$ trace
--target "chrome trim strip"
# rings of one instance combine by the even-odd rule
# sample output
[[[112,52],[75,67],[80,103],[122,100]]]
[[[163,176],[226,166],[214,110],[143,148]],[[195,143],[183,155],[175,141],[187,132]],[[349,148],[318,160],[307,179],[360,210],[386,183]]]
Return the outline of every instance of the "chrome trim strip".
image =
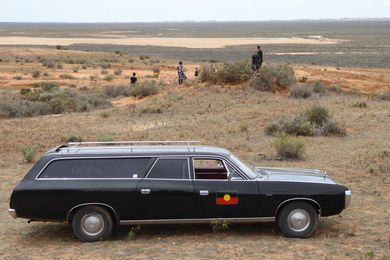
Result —
[[[17,217],[17,215],[15,209],[8,209],[8,212],[12,217],[16,219]]]
[[[286,200],[281,203],[280,203],[275,212],[275,216],[277,216],[278,211],[281,206],[286,203],[292,201],[300,200],[304,200],[313,202],[318,206],[320,215],[321,215],[321,210],[322,212],[320,204],[316,201],[312,199],[308,198],[291,198]]]
[[[119,219],[119,217],[117,213],[114,209],[114,208],[109,205],[104,203],[99,203],[96,202],[92,203],[85,203],[77,205],[72,208],[68,211],[67,218],[66,217],[68,224],[69,222],[70,213],[77,208],[84,206],[93,205],[98,205],[105,206],[111,209],[115,216],[115,220],[118,221]]]
[[[346,190],[345,193],[345,208],[349,207],[349,206],[351,203],[351,198],[352,194],[351,190]]]
[[[151,224],[189,224],[200,223],[198,224],[206,223],[210,223],[214,221],[226,221],[232,223],[242,223],[265,222],[270,222],[275,221],[276,217],[251,217],[249,218],[212,218],[190,219],[163,219],[141,220],[120,220],[119,224],[121,225],[125,225],[144,224],[142,225]]]

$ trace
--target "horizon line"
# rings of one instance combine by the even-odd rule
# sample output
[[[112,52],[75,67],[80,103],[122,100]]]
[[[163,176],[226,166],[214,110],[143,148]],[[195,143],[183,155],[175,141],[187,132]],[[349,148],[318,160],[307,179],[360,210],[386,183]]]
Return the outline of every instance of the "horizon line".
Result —
[[[306,21],[356,21],[379,20],[390,20],[390,17],[370,18],[366,17],[356,18],[350,18],[346,17],[344,18],[318,18],[312,19],[314,18],[288,19],[280,19],[258,20],[167,20],[145,21],[112,21],[108,22],[100,21],[93,22],[67,21],[55,21],[57,22],[49,21],[36,21],[32,22],[26,21],[0,21],[0,23],[17,24],[17,23],[32,24],[115,24],[138,23],[213,23],[244,22],[242,23],[249,22],[283,22]]]

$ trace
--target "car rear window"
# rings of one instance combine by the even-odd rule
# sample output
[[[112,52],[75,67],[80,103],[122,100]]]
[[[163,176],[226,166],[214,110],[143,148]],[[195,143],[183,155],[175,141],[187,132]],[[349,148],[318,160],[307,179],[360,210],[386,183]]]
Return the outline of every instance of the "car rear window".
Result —
[[[162,159],[160,158],[155,164],[148,175],[147,178],[161,179],[189,179],[188,161],[186,158],[180,159]]]
[[[38,178],[73,178],[77,179],[84,178],[101,178],[105,179],[112,178],[143,178],[152,164],[153,158],[121,158],[103,159],[70,159],[58,160],[51,162],[39,176]]]

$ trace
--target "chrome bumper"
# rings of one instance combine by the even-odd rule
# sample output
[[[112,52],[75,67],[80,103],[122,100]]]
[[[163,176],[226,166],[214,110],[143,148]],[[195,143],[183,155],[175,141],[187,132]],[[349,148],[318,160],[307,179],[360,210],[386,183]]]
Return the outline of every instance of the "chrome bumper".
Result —
[[[345,193],[345,208],[346,208],[350,205],[351,201],[351,194],[352,196],[351,190],[346,190]]]
[[[13,209],[8,209],[8,213],[14,218],[17,218],[17,215],[15,210]]]

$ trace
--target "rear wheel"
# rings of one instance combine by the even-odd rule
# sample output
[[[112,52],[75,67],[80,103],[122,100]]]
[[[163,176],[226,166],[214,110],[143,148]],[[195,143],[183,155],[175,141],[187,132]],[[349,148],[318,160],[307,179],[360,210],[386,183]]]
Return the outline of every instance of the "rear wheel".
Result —
[[[112,232],[113,228],[113,222],[111,214],[105,209],[101,207],[97,206],[87,206],[79,209],[74,216],[72,223],[73,231],[76,236],[83,242],[93,242],[105,240]]]
[[[277,220],[279,228],[284,235],[288,237],[302,238],[306,238],[311,236],[316,230],[318,222],[318,218],[317,213],[313,206],[307,203],[302,201],[292,202],[283,207],[278,215],[278,219]]]

